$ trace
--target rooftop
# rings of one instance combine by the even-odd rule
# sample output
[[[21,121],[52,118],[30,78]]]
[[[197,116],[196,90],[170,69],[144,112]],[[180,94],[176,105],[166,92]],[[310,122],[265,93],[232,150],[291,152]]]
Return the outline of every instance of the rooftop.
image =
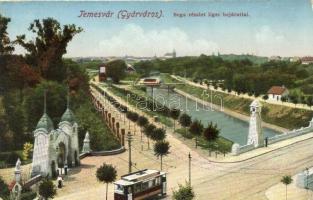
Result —
[[[130,185],[136,182],[158,176],[166,174],[163,172],[161,172],[157,170],[146,169],[144,170],[139,171],[129,174],[125,175],[121,177],[121,180],[116,181],[115,184],[126,185]]]
[[[267,93],[269,94],[282,95],[287,89],[286,87],[282,86],[272,86],[268,91]]]
[[[61,122],[64,121],[70,122],[71,123],[75,122],[75,118],[73,113],[68,107],[64,113],[61,118]]]
[[[42,128],[47,130],[49,132],[54,129],[54,126],[52,121],[50,117],[45,113],[44,113],[42,117],[40,119],[37,124],[36,129]]]

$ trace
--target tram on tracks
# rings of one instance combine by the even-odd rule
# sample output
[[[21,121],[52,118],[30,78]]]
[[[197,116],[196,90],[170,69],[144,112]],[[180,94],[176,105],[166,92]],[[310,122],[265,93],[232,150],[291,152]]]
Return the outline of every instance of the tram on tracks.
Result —
[[[166,173],[156,170],[146,169],[142,170],[121,176],[121,179],[115,182],[114,183],[114,200],[143,200],[150,199],[163,196],[166,196],[166,190],[167,186],[166,177]]]

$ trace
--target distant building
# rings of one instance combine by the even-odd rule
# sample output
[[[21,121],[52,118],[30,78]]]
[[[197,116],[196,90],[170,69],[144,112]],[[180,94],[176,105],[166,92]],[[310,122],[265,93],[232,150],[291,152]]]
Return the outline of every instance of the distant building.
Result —
[[[301,60],[299,57],[292,57],[288,60],[291,62],[297,62]]]
[[[167,53],[162,57],[166,59],[171,58],[176,58],[176,53],[175,48],[172,53]]]
[[[107,77],[106,70],[106,66],[105,65],[101,65],[100,67],[99,65],[99,81],[102,82],[102,81],[106,81]]]
[[[302,57],[301,59],[301,63],[306,65],[311,64],[313,63],[313,57],[308,56],[306,57]]]
[[[127,63],[127,67],[126,72],[132,74],[130,73],[135,73],[136,71],[134,67],[132,65],[128,64]]]
[[[272,86],[268,91],[267,93],[269,98],[268,99],[270,100],[281,101],[281,98],[284,97],[288,96],[289,94],[289,92],[287,88],[283,86]]]
[[[156,86],[160,85],[161,82],[159,78],[144,78],[140,80],[139,83],[139,84],[149,86]]]
[[[268,58],[268,61],[280,61],[283,59],[279,56],[272,56]]]

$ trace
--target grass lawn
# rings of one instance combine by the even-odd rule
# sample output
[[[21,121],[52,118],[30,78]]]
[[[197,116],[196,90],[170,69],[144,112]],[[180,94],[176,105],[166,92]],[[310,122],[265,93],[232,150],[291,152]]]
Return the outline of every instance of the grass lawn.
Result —
[[[220,152],[224,154],[231,151],[231,148],[233,144],[233,142],[223,137],[219,136],[219,138],[214,141],[209,141],[204,138],[205,137],[199,136],[198,139],[198,146],[204,149],[206,149],[212,151],[216,151]],[[194,139],[194,136],[190,133],[188,129],[187,128],[187,133],[184,127],[180,129],[176,129],[175,132],[187,139]]]
[[[156,116],[162,124],[167,125],[165,126],[172,127],[173,125],[173,120],[169,120],[169,118],[163,115],[159,112],[151,111],[147,109],[142,109],[143,112],[152,117]],[[127,98],[124,93],[123,93],[118,89],[114,87],[109,87],[108,89],[113,93],[121,98],[126,101],[127,101]],[[148,97],[143,91],[138,88],[134,87],[132,87],[131,92],[145,98],[149,98]],[[138,102],[134,100],[131,98],[129,98],[128,101],[130,105],[134,106],[138,106]]]
[[[32,162],[32,158],[28,158],[27,160],[23,160],[23,151],[21,150],[15,150],[17,151],[0,152],[0,168],[12,167],[16,165],[15,164],[17,160],[17,158],[20,158],[22,165],[28,164]],[[8,160],[11,163],[7,163]]]

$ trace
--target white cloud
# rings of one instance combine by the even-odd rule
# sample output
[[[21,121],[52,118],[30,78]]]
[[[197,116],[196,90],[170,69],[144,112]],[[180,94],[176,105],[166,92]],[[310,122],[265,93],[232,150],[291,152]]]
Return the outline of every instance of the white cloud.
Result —
[[[218,51],[218,45],[214,42],[199,38],[200,39],[193,39],[183,31],[178,28],[173,28],[161,30],[145,30],[139,26],[134,24],[128,24],[113,36],[107,39],[102,40],[99,44],[99,50],[106,56],[112,55],[119,56],[129,55],[138,56],[151,56],[155,55],[160,56],[175,49],[178,56],[192,55],[209,54]]]
[[[277,43],[284,42],[285,38],[282,34],[276,33],[268,26],[262,26],[258,31],[256,34],[256,40],[257,42],[262,44],[263,43],[273,42]]]
[[[257,46],[257,50],[259,55],[265,55],[269,56],[276,55],[281,55],[286,53],[285,50],[289,49],[289,43],[284,34],[280,32],[277,30],[274,31],[271,27],[267,26],[263,26],[257,30],[255,35],[255,39]]]

